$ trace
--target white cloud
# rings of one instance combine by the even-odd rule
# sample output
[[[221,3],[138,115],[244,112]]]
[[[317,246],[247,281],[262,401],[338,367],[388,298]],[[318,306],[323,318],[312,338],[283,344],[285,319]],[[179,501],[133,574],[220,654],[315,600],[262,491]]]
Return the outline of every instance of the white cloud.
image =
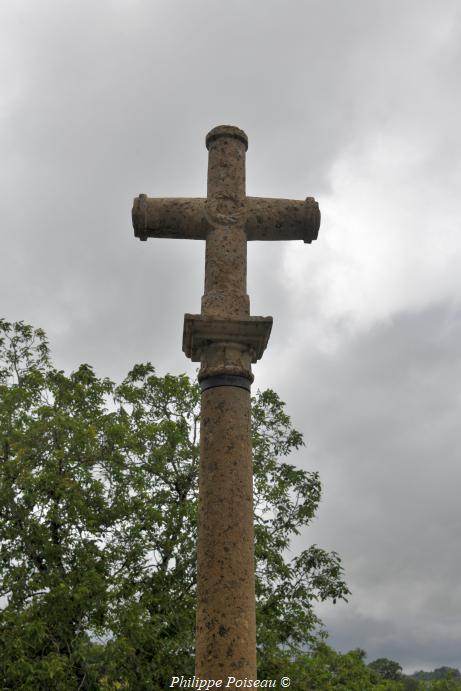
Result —
[[[441,178],[434,163],[437,143],[424,141],[418,136],[381,133],[372,140],[349,150],[337,159],[330,172],[331,193],[321,200],[322,224],[319,239],[310,252],[305,254],[292,245],[285,253],[283,272],[299,312],[312,321],[312,310],[309,314],[303,306],[315,299],[317,314],[317,329],[325,335],[328,329],[345,330],[367,329],[404,311],[425,309],[443,301],[458,305],[461,301],[461,281],[458,267],[461,259],[461,236],[459,232],[459,219],[461,215],[461,199],[458,194],[461,184],[461,167],[455,163]]]

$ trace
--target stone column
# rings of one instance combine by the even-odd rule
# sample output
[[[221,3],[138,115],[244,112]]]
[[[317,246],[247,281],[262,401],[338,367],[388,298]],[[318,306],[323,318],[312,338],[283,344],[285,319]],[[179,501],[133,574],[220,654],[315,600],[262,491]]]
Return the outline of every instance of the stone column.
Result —
[[[250,395],[247,390],[233,386],[220,386],[203,391],[201,418],[199,527],[197,564],[198,576],[196,662],[196,674],[204,678],[227,680],[228,676],[256,679],[256,654],[252,467],[250,427]]]
[[[253,485],[250,420],[251,355],[249,345],[245,342],[246,326],[249,320],[249,300],[246,290],[245,170],[246,135],[237,128],[221,127],[211,131],[207,137],[209,153],[208,179],[205,290],[202,300],[202,319],[212,328],[221,321],[226,322],[227,333],[209,340],[200,351],[201,367],[199,378],[202,389],[198,534],[197,557],[198,577],[196,660],[196,674],[203,678],[227,681],[228,677],[256,679],[256,655],[253,508]]]

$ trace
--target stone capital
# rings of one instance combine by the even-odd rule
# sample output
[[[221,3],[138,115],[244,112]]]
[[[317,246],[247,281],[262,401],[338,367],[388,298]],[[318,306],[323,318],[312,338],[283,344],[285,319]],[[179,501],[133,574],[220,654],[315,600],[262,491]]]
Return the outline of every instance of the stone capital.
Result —
[[[225,375],[243,376],[252,381],[251,365],[261,358],[268,342],[272,325],[272,317],[249,317],[245,319],[235,319],[227,320],[197,315],[186,314],[184,320],[183,343],[183,352],[194,362],[201,362],[201,369],[199,375],[200,380],[210,376]]]

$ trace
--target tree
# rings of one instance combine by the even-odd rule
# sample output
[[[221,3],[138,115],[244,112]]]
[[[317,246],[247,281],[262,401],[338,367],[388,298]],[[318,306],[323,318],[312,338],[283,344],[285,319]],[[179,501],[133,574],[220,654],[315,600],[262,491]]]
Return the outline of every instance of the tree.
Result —
[[[424,691],[461,691],[461,674],[458,669],[446,666],[437,668],[430,672],[420,671],[416,672],[410,677],[405,678],[406,683],[411,681],[421,686],[415,687]]]
[[[298,652],[290,669],[289,676],[295,689],[308,689],[314,691],[369,691],[376,688],[372,685],[373,675],[364,663],[365,652],[359,649],[343,654],[335,651],[321,639],[312,645],[311,653]]]
[[[405,691],[406,687],[403,681],[387,680],[380,678],[365,662],[366,654],[364,650],[358,649],[352,650],[346,653],[341,653],[334,650],[320,637],[313,645],[309,653],[298,651],[292,660],[287,662],[288,675],[291,680],[290,688],[314,691]],[[423,691],[423,687],[414,687]]]
[[[0,595],[4,603],[0,615],[0,681],[3,689],[165,689],[173,675],[193,673],[195,605],[195,549],[200,390],[186,375],[158,377],[150,364],[136,365],[120,385],[97,377],[90,366],[82,365],[69,376],[52,366],[45,333],[22,323],[0,322]],[[302,436],[294,430],[279,398],[272,390],[253,397],[253,431],[255,500],[256,570],[259,669],[269,675],[277,670],[282,657],[292,662],[303,646],[315,643],[322,626],[313,609],[316,600],[347,598],[339,556],[314,546],[290,558],[290,539],[312,520],[320,498],[319,475],[295,468],[284,460],[289,453],[303,444]]]
[[[401,687],[403,691],[428,691],[424,683],[412,677],[404,676],[401,682]]]
[[[442,679],[432,681],[427,688],[431,691],[460,691],[461,687],[460,681],[451,675],[450,675]]]
[[[446,666],[442,666],[433,670],[432,672],[419,671],[414,673],[412,676],[418,679],[425,680],[444,680],[446,679],[461,680],[461,672],[456,668]]]
[[[399,663],[389,659],[385,658],[380,658],[369,663],[368,667],[378,674],[380,678],[387,680],[400,680],[402,677],[402,668]]]

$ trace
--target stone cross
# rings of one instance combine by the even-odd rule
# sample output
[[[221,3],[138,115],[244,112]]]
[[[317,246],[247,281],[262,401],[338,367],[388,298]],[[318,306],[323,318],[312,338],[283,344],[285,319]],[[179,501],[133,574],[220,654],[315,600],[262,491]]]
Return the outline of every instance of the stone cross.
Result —
[[[202,389],[201,416],[197,569],[196,675],[202,678],[227,681],[229,675],[239,679],[256,679],[256,642],[252,471],[250,409],[251,364],[261,358],[270,336],[272,317],[250,317],[249,297],[246,292],[247,240],[302,240],[308,244],[317,238],[320,222],[320,211],[313,197],[303,201],[250,197],[245,193],[245,155],[248,145],[247,135],[236,126],[220,126],[211,130],[205,139],[209,153],[207,198],[149,198],[143,194],[134,200],[133,221],[135,236],[142,240],[158,237],[167,238],[200,239],[206,241],[205,286],[200,315],[185,314],[182,351],[193,361],[201,363],[198,378]]]

